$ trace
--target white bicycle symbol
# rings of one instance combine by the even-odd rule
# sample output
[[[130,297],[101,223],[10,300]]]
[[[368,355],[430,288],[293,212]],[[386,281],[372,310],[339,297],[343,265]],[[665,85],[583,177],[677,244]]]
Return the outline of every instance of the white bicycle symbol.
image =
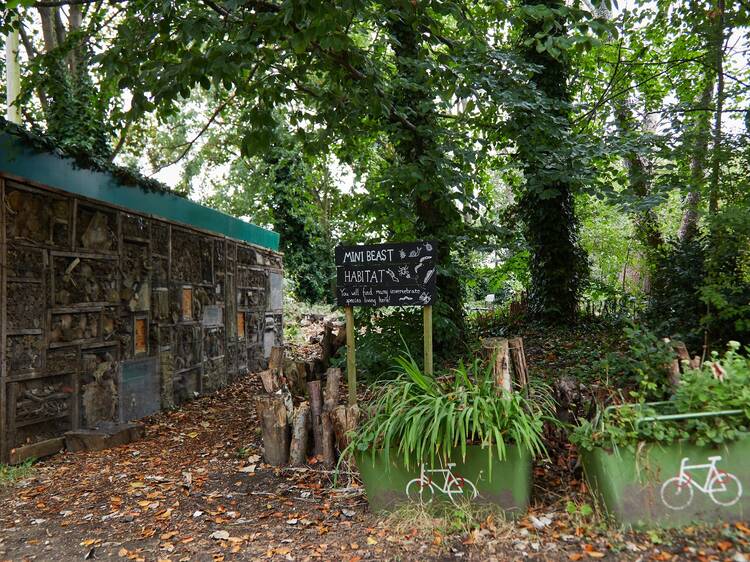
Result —
[[[421,464],[420,476],[407,483],[406,490],[407,497],[412,501],[419,501],[424,503],[428,503],[432,501],[436,490],[448,495],[450,500],[456,505],[459,498],[464,498],[471,500],[478,496],[478,492],[475,485],[469,480],[454,474],[451,469],[455,466],[455,463],[448,463],[446,469],[433,469],[425,470],[425,465]],[[438,474],[444,477],[444,481],[442,486],[436,483],[431,476],[426,475]]]
[[[680,510],[685,508],[692,502],[694,494],[694,488],[708,495],[715,504],[728,507],[737,503],[742,496],[743,489],[740,480],[734,475],[717,469],[716,464],[721,460],[721,456],[708,457],[709,464],[687,465],[688,457],[683,458],[681,462],[680,474],[665,481],[661,487],[661,499],[668,508],[675,510]],[[708,469],[705,482],[703,485],[695,481],[687,471]]]

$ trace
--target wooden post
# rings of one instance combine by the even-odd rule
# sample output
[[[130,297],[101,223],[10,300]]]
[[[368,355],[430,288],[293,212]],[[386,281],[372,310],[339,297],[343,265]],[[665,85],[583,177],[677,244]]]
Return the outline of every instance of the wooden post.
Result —
[[[433,375],[433,344],[432,321],[432,305],[423,306],[424,330],[424,369],[426,375]]]
[[[350,306],[345,307],[346,321],[347,349],[347,373],[349,405],[355,405],[357,401],[356,382],[356,369],[355,346],[355,337],[353,308]]]

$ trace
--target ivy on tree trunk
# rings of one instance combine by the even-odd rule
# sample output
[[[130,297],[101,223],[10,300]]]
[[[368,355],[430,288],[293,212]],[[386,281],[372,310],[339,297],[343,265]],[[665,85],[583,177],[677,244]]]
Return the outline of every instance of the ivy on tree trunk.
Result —
[[[566,37],[565,22],[562,10],[565,5],[561,0],[532,0],[526,4],[526,19],[522,36],[525,61],[535,67],[531,80],[545,109],[541,112],[518,111],[516,122],[518,133],[518,153],[524,167],[525,185],[519,203],[519,213],[524,223],[524,234],[532,253],[530,264],[531,284],[529,295],[529,312],[534,318],[557,323],[569,322],[575,319],[579,297],[588,274],[587,256],[579,241],[579,222],[576,216],[573,192],[574,162],[568,146],[570,142],[570,98],[567,85],[569,65],[565,48],[560,41]]]

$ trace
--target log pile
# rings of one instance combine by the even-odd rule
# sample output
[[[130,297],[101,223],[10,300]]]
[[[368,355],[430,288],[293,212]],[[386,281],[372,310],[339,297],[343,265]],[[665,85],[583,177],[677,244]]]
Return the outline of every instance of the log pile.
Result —
[[[261,427],[265,462],[274,466],[303,466],[312,456],[329,468],[334,466],[338,456],[348,443],[348,432],[356,428],[359,417],[357,405],[347,406],[339,404],[341,393],[341,369],[329,368],[320,376],[310,362],[295,361],[283,357],[283,348],[274,346],[269,361],[268,369],[258,374],[265,394],[256,397],[255,404]]]

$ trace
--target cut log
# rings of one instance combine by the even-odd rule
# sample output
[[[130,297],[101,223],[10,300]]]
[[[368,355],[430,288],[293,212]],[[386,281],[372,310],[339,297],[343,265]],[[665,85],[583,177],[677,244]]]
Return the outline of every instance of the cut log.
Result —
[[[663,341],[669,344],[677,357],[667,367],[670,385],[675,388],[679,385],[681,378],[681,373],[684,372],[684,362],[687,362],[688,366],[692,364],[689,353],[684,342],[669,339],[665,337]]]
[[[316,456],[323,454],[323,440],[321,422],[322,405],[321,388],[321,380],[307,382],[308,393],[310,398],[311,417],[312,429],[314,444],[314,452]]]
[[[281,370],[283,365],[284,351],[283,347],[279,346],[273,346],[271,352],[269,359],[268,368],[271,370]]]
[[[302,397],[306,396],[307,390],[306,385],[307,379],[304,362],[295,361],[287,359],[284,362],[284,366],[283,373],[286,380],[293,395]]]
[[[523,343],[523,339],[520,337],[514,337],[509,340],[509,350],[513,374],[516,384],[521,390],[525,390],[528,385],[528,370]]]
[[[258,418],[261,424],[262,436],[264,448],[264,461],[273,466],[282,466],[287,463],[289,456],[289,431],[287,411],[282,396],[273,396],[261,395],[256,397],[256,407]]]
[[[680,362],[685,361],[690,361],[690,356],[685,343],[681,341],[677,341],[673,340],[672,342],[672,346]]]
[[[279,390],[280,386],[279,378],[277,372],[271,369],[268,369],[259,373],[264,389],[268,394],[272,394]]]
[[[509,347],[508,340],[504,338],[485,338],[482,342],[482,346],[485,354],[492,363],[493,373],[497,388],[499,393],[512,391],[512,380],[510,368],[509,351]]]
[[[338,404],[340,392],[340,385],[342,373],[341,369],[337,368],[329,368],[326,373],[326,385],[323,398],[323,411],[331,412]]]
[[[321,415],[322,446],[322,452],[323,462],[326,467],[331,468],[335,463],[336,457],[334,443],[334,433],[331,412],[325,411]]]
[[[326,367],[330,364],[330,360],[332,353],[332,343],[334,338],[333,331],[333,327],[331,323],[326,323],[324,327],[324,332],[320,343],[321,347],[321,360]]]
[[[336,335],[332,343],[334,351],[333,350],[333,355],[335,355],[341,347],[345,346],[347,341],[346,328],[345,324],[339,327]]]
[[[308,435],[308,430],[310,414],[310,407],[308,402],[302,402],[294,411],[292,427],[292,434],[290,448],[289,459],[291,466],[299,466],[305,464],[307,455]]]
[[[340,405],[335,408],[331,413],[334,430],[336,445],[339,451],[343,452],[350,443],[349,433],[357,428],[360,415],[360,411],[357,405],[348,406]]]

